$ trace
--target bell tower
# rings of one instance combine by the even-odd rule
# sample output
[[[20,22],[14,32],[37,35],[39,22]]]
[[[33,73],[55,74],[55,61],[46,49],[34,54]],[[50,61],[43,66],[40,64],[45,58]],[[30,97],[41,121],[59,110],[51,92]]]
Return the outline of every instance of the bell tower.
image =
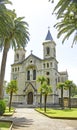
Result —
[[[44,42],[43,43],[43,57],[44,59],[51,58],[56,58],[56,51],[55,46],[56,46],[55,42],[54,42],[49,29],[48,28],[48,32]]]
[[[26,50],[22,48],[18,49],[16,49],[14,56],[14,63],[22,62],[25,58],[25,54]]]
[[[58,81],[58,61],[56,59],[56,45],[54,41],[50,32],[50,30],[49,28],[44,42],[43,43],[43,71],[44,75],[46,75],[48,79],[49,84],[52,86],[53,96],[53,103],[54,101],[55,93],[57,92],[56,89],[56,88]]]

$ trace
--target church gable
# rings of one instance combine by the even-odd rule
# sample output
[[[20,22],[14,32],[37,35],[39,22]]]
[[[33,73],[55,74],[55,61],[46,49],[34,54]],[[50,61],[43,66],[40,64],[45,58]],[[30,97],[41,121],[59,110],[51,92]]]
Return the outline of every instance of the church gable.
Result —
[[[31,59],[34,59],[38,61],[38,60],[41,61],[42,59],[32,54],[28,56],[25,60],[25,61],[29,61],[32,62]]]
[[[41,63],[42,59],[39,58],[32,54],[30,55],[24,60],[23,65],[27,68],[35,66],[37,67],[37,65]]]
[[[29,91],[37,91],[33,84],[30,82],[26,82],[25,87],[24,91],[23,89],[24,92]]]

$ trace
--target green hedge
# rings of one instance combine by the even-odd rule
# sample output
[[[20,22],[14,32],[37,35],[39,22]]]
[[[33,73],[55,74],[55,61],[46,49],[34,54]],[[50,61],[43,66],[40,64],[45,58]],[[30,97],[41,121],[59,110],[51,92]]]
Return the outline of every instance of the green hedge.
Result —
[[[4,100],[0,100],[0,116],[2,116],[5,111],[6,107],[6,104]]]

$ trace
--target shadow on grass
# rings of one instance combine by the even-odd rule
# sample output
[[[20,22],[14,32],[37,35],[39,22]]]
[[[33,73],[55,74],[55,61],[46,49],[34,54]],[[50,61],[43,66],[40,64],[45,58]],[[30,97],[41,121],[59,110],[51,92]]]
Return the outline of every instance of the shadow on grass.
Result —
[[[71,112],[75,110],[73,109],[63,109],[62,111],[67,112]]]

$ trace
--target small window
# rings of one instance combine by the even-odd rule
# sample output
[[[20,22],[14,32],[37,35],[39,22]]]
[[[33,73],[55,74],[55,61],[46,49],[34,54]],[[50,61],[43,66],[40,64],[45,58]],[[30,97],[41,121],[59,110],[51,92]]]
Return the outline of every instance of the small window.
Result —
[[[49,63],[47,63],[47,68],[49,68]]]
[[[47,72],[46,71],[46,75],[49,75],[51,73]]]
[[[17,71],[17,68],[15,68],[15,71]]]
[[[12,72],[14,72],[14,68],[12,68]]]
[[[45,68],[45,64],[43,64],[43,68]]]
[[[19,68],[18,66],[18,70],[19,72]]]
[[[51,68],[52,66],[52,61],[50,64]]]
[[[30,63],[32,63],[32,60],[30,60]]]

